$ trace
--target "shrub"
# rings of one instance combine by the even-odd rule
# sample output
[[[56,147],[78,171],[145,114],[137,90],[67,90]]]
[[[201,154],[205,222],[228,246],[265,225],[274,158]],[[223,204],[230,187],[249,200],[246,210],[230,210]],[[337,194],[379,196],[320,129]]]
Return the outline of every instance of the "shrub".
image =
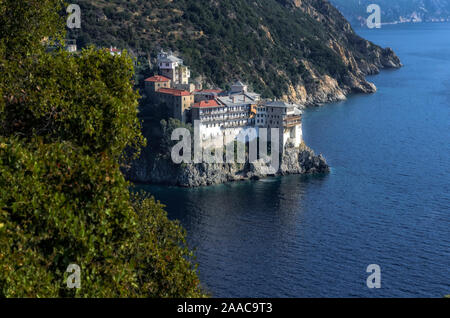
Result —
[[[186,247],[185,234],[180,225],[169,220],[161,205],[152,198],[144,195],[130,195],[130,186],[119,170],[129,159],[122,154],[134,152],[145,144],[137,117],[138,94],[132,89],[133,64],[126,52],[121,56],[111,56],[107,51],[90,48],[75,56],[61,50],[47,52],[41,41],[44,33],[54,40],[60,30],[52,24],[62,2],[54,0],[0,1],[0,19],[5,37],[0,38],[0,167],[0,297],[204,297],[192,260],[192,254]],[[43,19],[34,36],[22,32],[26,27],[20,19],[11,23],[25,8],[28,16]],[[81,266],[81,289],[69,289],[66,285],[67,275],[66,270],[69,263]]]

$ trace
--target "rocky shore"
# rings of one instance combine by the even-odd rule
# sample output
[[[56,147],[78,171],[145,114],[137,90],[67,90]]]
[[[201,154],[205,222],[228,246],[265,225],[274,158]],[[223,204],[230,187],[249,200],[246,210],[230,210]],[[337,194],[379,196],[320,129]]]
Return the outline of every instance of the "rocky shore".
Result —
[[[360,44],[370,51],[371,59],[358,58],[349,50],[343,47],[337,42],[330,42],[330,48],[340,55],[341,59],[348,69],[348,71],[342,78],[338,79],[328,75],[322,75],[311,65],[306,60],[302,62],[309,74],[309,81],[301,80],[296,85],[290,84],[287,93],[283,95],[281,99],[287,101],[296,103],[306,107],[317,106],[338,101],[345,100],[349,95],[357,93],[369,94],[377,92],[376,86],[372,83],[366,80],[366,76],[378,74],[383,69],[396,69],[402,67],[400,60],[391,48],[384,49],[376,46],[365,40]]]
[[[329,167],[322,155],[317,155],[308,147],[303,145],[299,148],[295,148],[287,146],[280,162],[280,168],[276,171],[271,170],[266,160],[261,159],[253,163],[239,164],[235,163],[215,164],[202,163],[198,164],[184,164],[176,165],[172,163],[170,159],[158,158],[153,158],[145,153],[136,161],[132,165],[125,173],[126,177],[132,182],[158,184],[185,187],[193,187],[206,186],[235,181],[249,180],[251,179],[255,180],[267,177],[279,175],[298,174],[316,174],[329,172]]]

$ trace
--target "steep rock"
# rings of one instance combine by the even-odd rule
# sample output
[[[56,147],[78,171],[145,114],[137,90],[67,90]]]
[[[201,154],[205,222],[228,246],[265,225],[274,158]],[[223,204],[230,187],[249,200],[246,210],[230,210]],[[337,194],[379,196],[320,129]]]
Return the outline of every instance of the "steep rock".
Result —
[[[213,164],[204,163],[194,164],[193,163],[176,165],[167,159],[148,156],[142,157],[132,165],[129,169],[124,171],[128,179],[134,182],[179,186],[184,187],[195,187],[226,183],[227,182],[257,179],[278,175],[299,174],[317,174],[329,172],[329,168],[325,160],[322,155],[317,156],[311,149],[304,145],[299,148],[295,148],[287,146],[281,160],[280,168],[275,171],[271,168],[269,160],[261,159],[253,163],[239,164],[235,163]]]

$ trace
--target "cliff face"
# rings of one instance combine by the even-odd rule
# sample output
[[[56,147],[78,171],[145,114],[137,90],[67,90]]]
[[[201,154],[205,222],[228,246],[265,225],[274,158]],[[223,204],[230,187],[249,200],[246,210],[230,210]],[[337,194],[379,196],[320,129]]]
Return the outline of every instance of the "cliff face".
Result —
[[[306,61],[303,62],[308,71],[312,81],[301,81],[295,84],[290,83],[288,90],[280,99],[301,104],[305,106],[316,106],[321,104],[344,100],[349,95],[355,93],[375,93],[377,89],[374,84],[366,80],[367,75],[379,74],[380,69],[395,68],[402,67],[398,58],[390,48],[385,49],[375,48],[372,52],[375,56],[371,63],[364,59],[357,59],[353,53],[349,50],[332,41],[330,45],[339,55],[347,67],[352,70],[347,73],[339,80],[327,74],[320,74]],[[372,45],[367,42],[361,44],[368,48]]]
[[[318,0],[285,0],[286,4],[292,6],[294,10],[299,10],[314,18],[326,34],[326,46],[330,49],[339,57],[339,61],[344,65],[346,71],[337,75],[321,74],[315,65],[306,59],[301,60],[307,71],[309,80],[301,80],[295,85],[291,83],[288,92],[283,95],[283,99],[300,103],[308,106],[341,100],[351,93],[376,93],[376,86],[365,79],[367,75],[379,74],[380,69],[400,68],[402,64],[392,49],[388,48],[384,49],[356,35],[350,25],[342,16],[328,1]]]
[[[347,95],[354,92],[373,93],[376,89],[374,85],[366,81],[365,76],[378,73],[380,69],[401,67],[401,62],[392,50],[382,48],[359,37],[340,13],[327,0],[198,0],[194,1],[184,0],[171,1],[167,0],[140,1],[130,3],[124,0],[107,1],[101,0],[75,0],[71,2],[80,4],[83,14],[83,28],[69,33],[82,45],[93,43],[102,46],[116,45],[120,48],[129,48],[140,60],[142,65],[154,66],[156,53],[160,48],[171,49],[184,59],[186,65],[191,67],[193,77],[201,80],[205,86],[225,88],[227,84],[236,79],[246,81],[252,89],[266,97],[275,97],[308,105],[318,104],[343,99]],[[150,75],[152,70],[138,69],[142,76]]]
[[[128,179],[135,182],[158,184],[186,187],[194,187],[205,186],[229,182],[263,178],[276,175],[329,173],[329,168],[325,160],[321,155],[317,156],[312,150],[305,146],[303,146],[299,149],[287,147],[283,155],[279,170],[275,172],[271,170],[267,161],[261,159],[254,163],[238,164],[234,163],[230,164],[209,164],[205,163],[197,164],[187,164],[175,165],[170,160],[154,158],[149,154],[144,154],[130,169],[125,172]]]

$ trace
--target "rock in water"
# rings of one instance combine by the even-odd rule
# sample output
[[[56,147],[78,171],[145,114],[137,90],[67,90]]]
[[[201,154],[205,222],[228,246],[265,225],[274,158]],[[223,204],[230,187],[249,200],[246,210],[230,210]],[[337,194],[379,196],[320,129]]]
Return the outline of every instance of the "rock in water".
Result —
[[[157,184],[169,185],[185,187],[195,187],[212,185],[235,181],[264,178],[269,176],[295,174],[322,174],[330,171],[325,159],[322,155],[317,156],[309,147],[303,145],[299,148],[295,148],[288,144],[283,152],[279,170],[274,170],[270,165],[270,160],[263,158],[251,163],[241,164],[235,163],[213,164],[205,163],[193,164],[185,164],[175,165],[170,160],[159,158],[150,158],[147,156],[143,156],[132,164],[131,168],[125,172],[128,179],[133,182]]]

